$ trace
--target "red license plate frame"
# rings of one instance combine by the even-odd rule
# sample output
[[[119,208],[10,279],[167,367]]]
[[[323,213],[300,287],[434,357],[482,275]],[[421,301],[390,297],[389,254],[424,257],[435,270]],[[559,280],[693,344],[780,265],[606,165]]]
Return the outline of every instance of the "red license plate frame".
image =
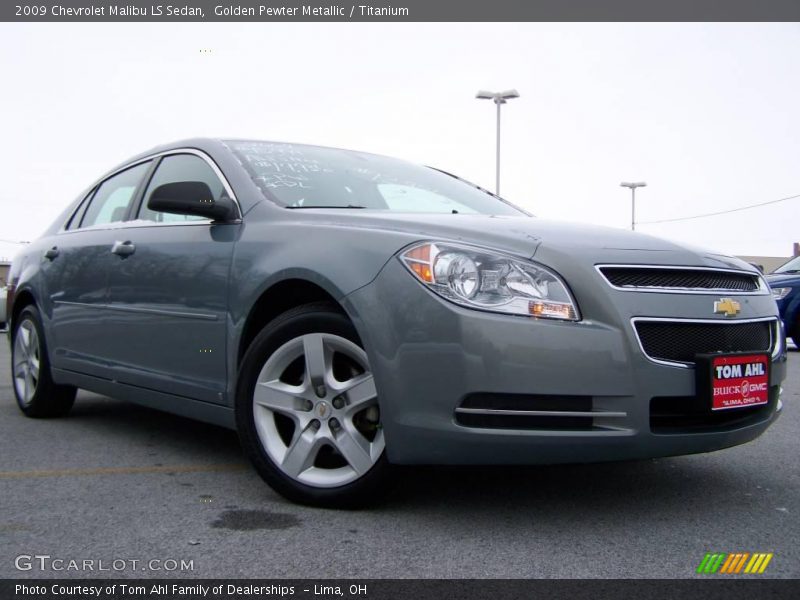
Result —
[[[771,360],[768,353],[749,352],[745,353],[721,353],[698,355],[696,359],[697,393],[703,395],[707,400],[709,410],[713,412],[762,406],[769,403],[769,388]]]

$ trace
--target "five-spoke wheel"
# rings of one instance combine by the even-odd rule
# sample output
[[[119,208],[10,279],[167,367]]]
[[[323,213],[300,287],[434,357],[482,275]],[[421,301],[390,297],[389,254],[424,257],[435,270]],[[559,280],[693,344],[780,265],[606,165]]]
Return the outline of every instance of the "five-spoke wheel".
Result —
[[[29,406],[36,392],[39,380],[41,357],[41,352],[38,333],[32,320],[28,318],[23,320],[17,329],[13,345],[12,364],[14,384],[17,396],[22,406]]]
[[[378,394],[367,356],[351,322],[331,304],[317,303],[290,310],[273,321],[253,340],[243,362],[237,393],[237,423],[243,444],[259,473],[278,491],[293,500],[315,505],[350,506],[370,501],[380,492],[388,465],[385,458],[385,445]]]
[[[384,441],[374,380],[364,351],[354,343],[340,336],[324,333],[311,333],[294,338],[276,350],[261,370],[253,393],[253,409],[259,438],[270,457],[286,475],[307,484],[322,487],[339,486],[353,481],[368,472],[384,451]]]

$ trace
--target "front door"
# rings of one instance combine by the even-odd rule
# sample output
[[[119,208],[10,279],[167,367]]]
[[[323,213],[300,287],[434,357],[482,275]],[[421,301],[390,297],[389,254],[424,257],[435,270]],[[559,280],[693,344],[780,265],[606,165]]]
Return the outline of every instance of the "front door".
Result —
[[[115,243],[126,251],[110,266],[107,329],[117,341],[109,355],[117,381],[208,402],[221,403],[225,401],[227,374],[226,364],[228,313],[228,278],[233,250],[240,224],[216,224],[202,218],[155,212],[146,207],[149,197],[159,185],[181,181],[201,181],[208,185],[217,200],[227,190],[206,158],[193,154],[174,154],[162,158],[145,190],[141,204],[129,225],[119,231]]]

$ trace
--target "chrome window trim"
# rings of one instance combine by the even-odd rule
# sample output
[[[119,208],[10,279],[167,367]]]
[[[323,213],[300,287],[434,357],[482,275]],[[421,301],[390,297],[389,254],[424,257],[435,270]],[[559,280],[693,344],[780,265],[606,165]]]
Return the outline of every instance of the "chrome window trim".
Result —
[[[237,221],[241,221],[244,213],[230,183],[216,163],[206,152],[193,148],[176,148],[151,154],[128,163],[106,174],[101,178],[97,180],[86,189],[94,190],[103,182],[121,172],[146,162],[169,155],[180,154],[191,154],[199,157],[205,161],[222,183],[226,193],[234,202],[237,208],[238,216]],[[167,223],[161,223],[153,222],[149,224],[135,220],[129,221],[116,222],[109,225],[118,223],[119,225],[113,229],[119,229],[158,226],[170,226],[207,225],[214,222],[210,219],[194,221]],[[87,228],[66,229],[67,225],[81,206],[79,202],[74,211],[68,215],[57,234],[83,231]],[[112,227],[104,228],[98,227],[91,230],[112,229]]]
[[[738,269],[673,265],[614,264],[594,264],[595,269],[610,288],[620,291],[629,292],[654,293],[691,294],[702,295],[719,295],[723,294],[756,296],[767,295],[771,293],[762,274],[756,272]],[[614,285],[601,270],[604,268],[620,268],[666,270],[678,270],[699,271],[717,273],[729,273],[742,275],[755,276],[758,283],[758,289],[751,291],[734,290],[727,288],[689,288],[642,286],[633,286],[625,287]]]
[[[687,369],[694,369],[694,364],[684,362],[663,360],[652,357],[645,351],[636,327],[636,322],[661,322],[682,324],[689,323],[728,325],[744,324],[762,322],[771,322],[770,333],[770,349],[771,359],[775,360],[783,352],[783,344],[780,329],[780,321],[778,317],[772,316],[757,318],[731,320],[711,319],[705,319],[650,317],[634,317],[630,319],[631,326],[640,351],[648,360],[656,364]]]

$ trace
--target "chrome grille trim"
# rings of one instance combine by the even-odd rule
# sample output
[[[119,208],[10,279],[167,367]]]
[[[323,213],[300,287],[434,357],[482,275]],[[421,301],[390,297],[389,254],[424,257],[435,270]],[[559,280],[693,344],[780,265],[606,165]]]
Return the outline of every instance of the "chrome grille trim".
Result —
[[[470,408],[459,408],[454,409],[456,413],[469,414],[496,415],[531,416],[560,417],[590,417],[595,418],[606,417],[623,418],[627,417],[627,412],[597,411],[553,411],[531,410],[484,409]]]
[[[694,363],[663,360],[651,356],[645,351],[636,326],[637,322],[651,322],[685,324],[715,324],[721,326],[765,322],[771,322],[770,337],[769,352],[773,360],[783,352],[783,346],[780,327],[780,320],[776,317],[767,317],[751,319],[724,320],[720,319],[691,319],[648,317],[635,317],[630,319],[631,326],[640,351],[649,361],[657,364],[688,369],[694,369]]]
[[[676,265],[612,264],[598,264],[593,267],[608,285],[615,290],[630,292],[659,293],[717,295],[721,294],[742,295],[769,295],[770,291],[763,277],[758,273],[744,270],[709,267],[703,267]],[[677,271],[685,271],[706,272],[710,274],[728,274],[753,277],[757,285],[757,290],[742,290],[734,288],[709,288],[654,286],[619,286],[614,284],[603,271],[603,269],[617,269]]]

